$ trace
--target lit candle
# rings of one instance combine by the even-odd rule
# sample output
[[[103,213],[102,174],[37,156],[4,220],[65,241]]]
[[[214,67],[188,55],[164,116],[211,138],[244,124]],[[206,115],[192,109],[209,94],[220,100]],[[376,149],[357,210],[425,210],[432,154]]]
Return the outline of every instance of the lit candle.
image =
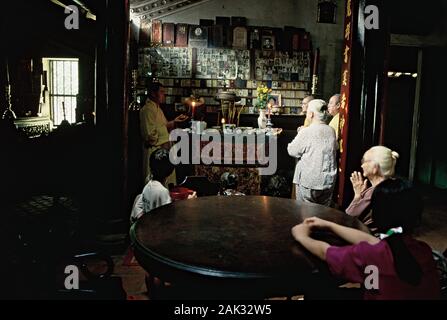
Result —
[[[268,108],[268,118],[270,118],[272,105],[271,104],[270,102],[267,106]]]
[[[194,100],[192,103],[192,115],[193,121],[195,118],[195,109],[196,103]]]

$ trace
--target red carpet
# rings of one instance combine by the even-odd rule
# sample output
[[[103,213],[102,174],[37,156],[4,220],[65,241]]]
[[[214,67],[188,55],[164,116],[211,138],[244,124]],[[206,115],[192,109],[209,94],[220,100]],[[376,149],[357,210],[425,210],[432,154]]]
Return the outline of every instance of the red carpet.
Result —
[[[125,256],[124,255],[123,264],[125,266],[139,266],[139,265],[134,255],[133,248],[131,247],[129,247]]]

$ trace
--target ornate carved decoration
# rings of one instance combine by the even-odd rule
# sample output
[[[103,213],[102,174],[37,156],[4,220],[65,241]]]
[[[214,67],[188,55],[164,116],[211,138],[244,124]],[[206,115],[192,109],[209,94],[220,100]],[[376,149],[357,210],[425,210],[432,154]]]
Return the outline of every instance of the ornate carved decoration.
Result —
[[[146,20],[156,19],[168,15],[173,14],[177,12],[208,1],[210,0],[130,0],[130,11],[132,17],[136,17],[140,19],[148,19]]]

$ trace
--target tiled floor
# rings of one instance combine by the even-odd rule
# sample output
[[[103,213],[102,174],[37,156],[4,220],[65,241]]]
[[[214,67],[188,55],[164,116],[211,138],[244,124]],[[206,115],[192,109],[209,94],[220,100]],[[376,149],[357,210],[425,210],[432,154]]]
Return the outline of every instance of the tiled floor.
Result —
[[[422,225],[417,232],[416,237],[421,240],[426,242],[434,249],[442,252],[447,249],[447,190],[431,189],[425,189],[420,191],[423,196],[425,206],[422,221]]]
[[[129,300],[145,300],[149,299],[147,293],[145,278],[146,272],[139,265],[133,266],[129,266],[123,265],[123,256],[114,256],[115,266],[115,275],[116,275],[122,278],[123,285],[124,289],[127,293]]]

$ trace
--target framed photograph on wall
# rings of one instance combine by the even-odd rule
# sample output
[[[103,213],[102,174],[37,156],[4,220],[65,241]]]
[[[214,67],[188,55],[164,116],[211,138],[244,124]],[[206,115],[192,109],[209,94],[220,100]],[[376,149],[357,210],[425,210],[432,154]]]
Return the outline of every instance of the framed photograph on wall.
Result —
[[[244,27],[235,27],[233,30],[233,48],[238,49],[246,49],[247,47],[247,29]]]
[[[272,35],[263,35],[262,38],[262,50],[265,51],[274,51],[275,49],[275,37]]]
[[[274,110],[278,108],[281,107],[282,103],[281,98],[281,94],[269,94],[267,99],[267,103],[272,105],[272,110]],[[274,112],[276,111],[272,111]]]
[[[180,113],[186,113],[188,111],[188,107],[183,103],[176,103],[174,104],[175,110],[175,112]]]
[[[191,25],[189,31],[189,47],[203,48],[207,48],[208,44],[208,28],[206,27],[199,26],[195,25]]]

